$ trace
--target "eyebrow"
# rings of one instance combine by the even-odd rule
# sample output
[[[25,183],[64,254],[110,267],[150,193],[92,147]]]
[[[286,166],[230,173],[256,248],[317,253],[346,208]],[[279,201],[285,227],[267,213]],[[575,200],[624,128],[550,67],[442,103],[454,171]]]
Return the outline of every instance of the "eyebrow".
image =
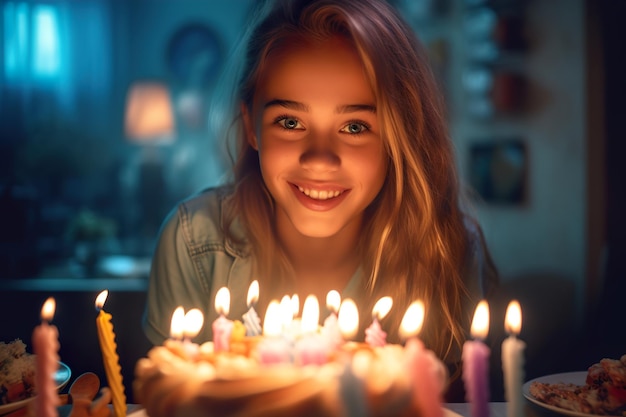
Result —
[[[308,111],[309,107],[303,103],[291,100],[277,99],[273,99],[264,104],[264,109],[276,106],[282,107],[299,111]],[[371,113],[376,114],[376,106],[369,104],[350,104],[348,105],[341,105],[336,108],[336,113],[349,113],[361,111],[366,111]]]

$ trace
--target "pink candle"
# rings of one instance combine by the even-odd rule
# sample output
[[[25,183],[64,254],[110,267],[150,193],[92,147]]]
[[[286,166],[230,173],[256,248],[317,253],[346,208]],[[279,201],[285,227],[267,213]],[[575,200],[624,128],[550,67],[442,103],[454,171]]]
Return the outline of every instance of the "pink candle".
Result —
[[[60,403],[54,380],[54,375],[58,368],[58,363],[59,359],[58,352],[60,345],[58,339],[58,330],[56,326],[48,324],[54,316],[55,308],[55,302],[54,298],[48,298],[44,304],[41,311],[41,324],[34,329],[32,336],[33,349],[36,356],[35,385],[37,393],[35,400],[35,408],[37,417],[54,417],[58,416],[57,407]]]
[[[400,329],[401,338],[407,339],[405,346],[406,367],[410,376],[413,388],[413,401],[424,417],[443,417],[442,398],[445,385],[446,374],[441,368],[440,363],[433,352],[426,349],[423,343],[417,336],[422,327],[425,313],[423,302],[419,300],[410,305],[403,318]]]
[[[303,308],[301,324],[301,335],[295,345],[295,350],[296,362],[301,365],[314,364],[320,365],[327,362],[331,341],[323,336],[318,332],[319,322],[319,304],[315,296],[309,295],[306,299]]]
[[[225,317],[228,314],[230,305],[230,294],[228,288],[223,287],[216,293],[215,306],[216,310],[220,315],[212,324],[214,348],[214,352],[228,351],[230,346],[230,337],[233,327],[233,322]]]
[[[257,351],[260,363],[265,365],[280,363],[286,363],[291,362],[291,347],[288,341],[282,334],[281,306],[277,300],[274,300],[268,305],[263,326],[263,333],[264,337],[257,347]]]
[[[365,331],[365,340],[371,347],[381,347],[385,345],[387,333],[383,331],[380,325],[379,320],[385,317],[390,310],[393,303],[391,297],[386,296],[378,300],[373,309],[372,313],[373,319],[372,323]]]
[[[489,321],[489,311],[487,302],[483,300],[477,306],[472,323],[471,330],[471,336],[475,339],[466,341],[463,347],[462,357],[463,365],[463,379],[465,384],[466,398],[470,404],[470,408],[472,417],[489,417],[489,411],[488,405],[489,397],[488,373],[490,350],[482,341],[488,335]]]

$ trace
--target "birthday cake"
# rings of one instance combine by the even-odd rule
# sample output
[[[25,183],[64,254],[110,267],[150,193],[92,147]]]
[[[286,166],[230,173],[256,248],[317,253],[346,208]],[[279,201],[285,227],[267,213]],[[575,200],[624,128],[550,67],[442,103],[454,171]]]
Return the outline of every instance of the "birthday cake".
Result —
[[[340,347],[325,364],[300,366],[293,363],[263,365],[254,355],[254,348],[251,356],[230,352],[214,352],[212,342],[202,344],[194,354],[187,350],[184,343],[171,340],[162,345],[155,347],[137,363],[134,387],[136,396],[150,417],[195,416],[246,417],[269,416],[428,416],[414,391],[422,388],[407,369],[411,358],[406,349],[398,344],[373,348],[366,344],[347,343]],[[440,387],[436,388],[441,393],[444,383],[443,365],[438,371]]]
[[[163,345],[154,347],[136,365],[133,387],[135,398],[145,409],[149,417],[196,416],[245,417],[278,416],[406,416],[439,417],[444,415],[441,400],[448,379],[444,364],[415,337],[409,338],[404,346],[384,343],[384,332],[371,327],[365,343],[337,340],[325,326],[313,332],[289,337],[284,335],[242,336],[239,330],[242,326],[240,322],[234,322],[227,345],[214,333],[214,341],[199,345],[183,340],[169,339]]]

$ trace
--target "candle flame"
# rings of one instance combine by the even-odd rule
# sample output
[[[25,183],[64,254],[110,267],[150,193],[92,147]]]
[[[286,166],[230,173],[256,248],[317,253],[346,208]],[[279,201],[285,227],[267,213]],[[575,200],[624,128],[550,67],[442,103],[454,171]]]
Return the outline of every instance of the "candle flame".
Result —
[[[297,294],[293,294],[290,300],[291,307],[292,317],[297,317],[297,316],[299,312],[299,297]]]
[[[516,300],[512,300],[509,304],[506,311],[505,318],[505,331],[510,334],[517,335],[520,333],[522,324],[522,315],[520,303]]]
[[[95,306],[97,310],[101,310],[103,307],[105,303],[108,296],[108,290],[102,290],[96,298],[95,302]]]
[[[341,297],[338,291],[334,290],[332,290],[327,293],[326,300],[326,305],[329,310],[334,313],[337,313],[341,303]]]
[[[289,328],[293,320],[293,312],[291,302],[291,297],[287,295],[284,295],[281,300],[279,304],[281,313],[279,318],[281,322],[284,329]]]
[[[471,327],[471,336],[475,338],[481,339],[485,339],[487,336],[489,328],[489,309],[488,304],[485,299],[478,303],[472,322]]]
[[[311,333],[317,331],[319,322],[319,304],[317,298],[313,295],[309,295],[305,300],[303,308],[302,316],[301,329],[303,333]]]
[[[227,287],[223,287],[218,290],[215,299],[215,308],[218,314],[226,316],[228,315],[230,307],[230,293]]]
[[[172,316],[171,322],[170,333],[171,338],[176,339],[181,339],[183,335],[184,329],[184,321],[185,315],[183,306],[178,306],[175,310]]]
[[[250,285],[248,290],[247,297],[247,305],[249,308],[255,304],[258,300],[259,296],[259,284],[257,280],[254,280]]]
[[[417,300],[410,304],[402,319],[399,331],[400,337],[404,339],[415,336],[421,331],[423,325],[425,314],[425,307],[422,300]]]
[[[379,299],[374,306],[372,312],[372,316],[380,320],[384,318],[388,314],[391,309],[393,302],[392,297],[386,296]]]
[[[276,300],[272,300],[269,304],[266,311],[265,318],[263,324],[263,334],[267,336],[279,336],[281,332],[282,328],[282,322],[280,318],[281,311],[279,302]]]
[[[204,318],[202,313],[199,309],[195,308],[188,311],[184,316],[184,336],[189,339],[193,338],[198,335],[202,327],[204,322]]]
[[[345,339],[352,339],[356,334],[358,330],[359,320],[359,315],[357,307],[355,303],[352,299],[345,299],[341,304],[338,314],[338,325],[341,333]]]
[[[47,321],[51,321],[54,315],[56,307],[56,303],[54,298],[53,297],[49,297],[44,303],[41,310],[41,319]]]

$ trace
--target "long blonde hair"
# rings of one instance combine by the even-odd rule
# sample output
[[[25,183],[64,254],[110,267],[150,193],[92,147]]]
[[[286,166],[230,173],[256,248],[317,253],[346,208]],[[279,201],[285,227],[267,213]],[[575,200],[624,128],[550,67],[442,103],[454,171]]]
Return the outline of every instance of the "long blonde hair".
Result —
[[[366,211],[360,250],[363,270],[368,275],[367,286],[369,297],[360,304],[365,312],[382,294],[394,297],[394,315],[388,320],[392,338],[407,305],[419,297],[427,306],[427,319],[420,336],[442,357],[459,347],[465,336],[464,331],[469,321],[467,310],[468,295],[461,275],[467,258],[468,236],[459,202],[459,189],[452,145],[447,132],[443,101],[422,47],[411,30],[386,2],[374,0],[279,0],[269,7],[261,21],[249,32],[245,59],[239,77],[237,99],[250,109],[268,54],[294,37],[323,39],[339,35],[350,40],[360,54],[377,101],[376,106],[389,163],[389,172],[381,192]],[[274,236],[274,202],[261,177],[258,153],[248,143],[244,135],[239,111],[232,126],[236,142],[235,151],[233,209],[229,213],[227,224],[239,218],[247,230],[251,251],[259,279],[271,280],[270,288],[288,286],[291,269],[287,257]]]

